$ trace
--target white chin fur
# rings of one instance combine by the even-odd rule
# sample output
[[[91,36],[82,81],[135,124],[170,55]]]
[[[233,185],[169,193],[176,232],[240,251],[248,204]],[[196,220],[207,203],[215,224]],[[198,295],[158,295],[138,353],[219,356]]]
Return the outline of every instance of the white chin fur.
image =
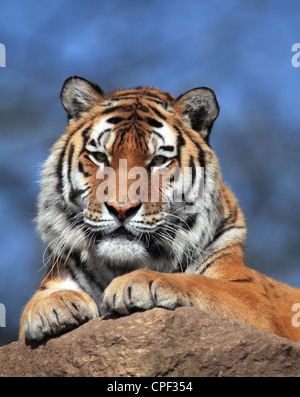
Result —
[[[98,244],[97,249],[97,254],[103,261],[107,261],[116,266],[129,265],[134,265],[142,262],[143,264],[149,257],[149,255],[141,242],[137,241],[130,241],[125,238],[116,238],[112,239],[104,239]]]

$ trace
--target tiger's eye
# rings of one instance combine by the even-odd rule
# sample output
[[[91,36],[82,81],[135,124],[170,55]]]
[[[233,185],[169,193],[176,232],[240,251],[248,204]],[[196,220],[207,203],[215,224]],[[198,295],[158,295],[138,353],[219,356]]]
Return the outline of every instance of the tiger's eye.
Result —
[[[106,154],[102,152],[98,152],[94,154],[94,155],[97,161],[98,160],[100,162],[106,162],[108,159]]]
[[[151,164],[152,165],[160,165],[164,163],[167,159],[168,158],[162,155],[157,155],[159,156],[156,156],[152,159]]]

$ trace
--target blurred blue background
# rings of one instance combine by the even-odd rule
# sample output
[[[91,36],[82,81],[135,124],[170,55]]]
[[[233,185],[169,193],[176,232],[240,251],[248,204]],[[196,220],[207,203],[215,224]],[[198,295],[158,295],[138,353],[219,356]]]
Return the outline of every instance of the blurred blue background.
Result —
[[[249,230],[246,251],[247,265],[294,286],[300,287],[299,255],[300,251],[300,186],[299,182],[300,160],[299,108],[300,104],[300,69],[292,66],[292,45],[300,40],[300,1],[254,0],[202,0],[53,0],[49,2],[34,0],[0,0],[0,42],[6,46],[6,68],[0,68],[0,182],[0,214],[0,302],[6,306],[6,327],[0,328],[0,346],[17,338],[19,320],[23,307],[38,286],[44,274],[42,267],[43,246],[34,230],[33,219],[35,215],[40,165],[44,162],[52,145],[65,130],[66,116],[59,100],[60,89],[65,79],[72,75],[78,75],[97,83],[107,92],[139,85],[152,85],[177,95],[198,86],[206,86],[215,90],[222,110],[212,132],[211,143],[219,158],[224,179],[238,197],[246,218]]]

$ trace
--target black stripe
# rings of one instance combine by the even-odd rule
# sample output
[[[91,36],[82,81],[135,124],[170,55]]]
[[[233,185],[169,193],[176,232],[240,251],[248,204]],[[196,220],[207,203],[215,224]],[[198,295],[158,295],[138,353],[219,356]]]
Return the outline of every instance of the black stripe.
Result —
[[[60,208],[66,217],[68,224],[71,228],[75,228],[78,226],[83,227],[84,225],[83,215],[82,214],[75,217],[76,213],[72,211],[72,209],[66,204]]]
[[[143,95],[143,99],[144,98],[148,101],[150,101],[156,103],[158,105],[166,106],[165,105],[165,103],[163,101],[162,102],[160,98],[159,100],[153,99],[156,97],[152,97],[148,95]]]
[[[69,151],[68,160],[68,171],[67,176],[68,174],[68,180],[71,186],[72,186],[71,179],[71,173],[72,163],[74,152],[74,148],[75,148],[74,144],[71,144],[71,147]]]
[[[202,149],[200,145],[190,136],[189,137],[189,138],[197,148],[199,151],[198,155],[198,159],[200,167],[204,167],[205,169],[206,162],[205,157],[205,153]],[[178,133],[178,135],[182,135],[179,127],[175,125],[174,126],[174,127]]]
[[[190,214],[187,219],[183,222],[182,223],[182,227],[185,229],[191,230],[195,225],[197,218],[198,214]]]
[[[58,180],[57,187],[56,187],[58,195],[62,195],[63,184],[62,180],[63,180],[62,170],[63,168],[63,161],[66,151],[69,141],[67,141],[59,157],[59,160],[57,166],[56,172]]]
[[[157,135],[164,143],[165,141],[165,140],[163,136],[159,133],[155,131],[152,131],[152,134]]]
[[[174,150],[174,146],[162,146],[158,148],[165,151],[168,151],[173,152]]]
[[[79,155],[79,156],[83,153],[84,153],[86,149],[86,145],[88,140],[91,127],[90,125],[89,127],[85,128],[81,133],[81,135],[83,139],[82,147],[80,152]],[[95,141],[94,140],[94,144],[92,143],[93,139],[90,143],[93,145],[94,145],[95,145]]]
[[[70,184],[70,189],[69,193],[68,198],[70,202],[76,205],[78,205],[76,202],[77,197],[82,194],[85,190],[83,191],[79,189],[74,188],[72,182],[71,175],[72,169],[72,165],[75,148],[75,144],[71,144],[71,147],[69,151],[68,160],[68,172],[67,172],[69,184]]]
[[[173,273],[184,273],[189,265],[190,264],[190,260],[188,255],[184,255],[180,262],[177,261],[177,264],[175,268],[172,272]]]
[[[137,98],[137,94],[133,93],[134,94],[118,94],[118,97],[114,98],[113,97],[113,101],[129,101],[136,100]]]
[[[228,219],[223,219],[222,223],[221,224],[217,230],[215,234],[212,242],[215,242],[221,235],[230,230],[235,228],[240,229],[246,229],[246,227],[244,226],[239,226],[233,225],[226,228],[225,227],[226,224]]]
[[[68,197],[70,202],[76,204],[74,200],[73,201],[74,194],[74,190],[72,184],[71,175],[71,171],[72,163],[74,152],[74,144],[71,144],[71,146],[69,150],[67,165],[68,165],[67,173],[68,181],[70,185],[70,189]]]
[[[205,162],[205,152],[200,148],[202,147],[198,147],[199,152],[198,155],[198,159],[200,167],[205,168],[206,163]]]
[[[145,98],[150,101],[152,101],[158,104],[164,104],[164,102],[161,98],[161,97],[151,92],[147,91],[145,93],[145,90],[142,94],[143,98]],[[138,91],[137,94],[140,94]],[[143,89],[143,87],[140,88]]]
[[[251,282],[254,280],[250,277],[244,279],[240,279],[228,280],[231,282]]]
[[[126,128],[121,127],[123,128],[119,128],[116,132],[116,135],[117,137],[114,142],[112,148],[112,153],[114,153],[123,143],[124,138],[126,133],[128,133],[128,128],[124,127]]]
[[[148,98],[152,98],[157,100],[157,102],[162,103],[163,103],[163,102],[160,96],[155,94],[148,91],[144,92],[143,91],[143,96]]]
[[[88,268],[86,262],[82,262],[80,258],[80,253],[75,251],[73,251],[70,256],[74,260],[75,264],[75,265],[83,274],[88,280],[89,287],[90,286],[95,285],[100,291],[105,289],[106,285],[101,285],[103,284],[99,283],[95,276]],[[89,293],[89,291],[86,291],[84,287],[82,286],[81,286],[83,290]],[[75,278],[76,282],[78,282],[77,278],[76,280]]]
[[[76,204],[76,202],[77,198],[87,191],[87,190],[91,190],[90,189],[89,185],[87,188],[83,189],[74,189],[72,188],[69,194],[69,200],[74,203]]]
[[[149,104],[150,109],[159,117],[163,120],[166,120],[166,117],[156,108],[150,105]]]
[[[196,178],[196,171],[195,164],[193,158],[194,157],[190,157],[189,164],[189,166],[192,170],[191,178],[192,180],[192,186],[193,188]]]
[[[104,134],[108,133],[106,132],[110,132],[113,131],[109,128],[105,129],[103,132],[102,131],[98,137],[98,141],[99,145],[101,144],[101,140]]]
[[[147,90],[147,86],[146,88],[142,86],[139,86],[132,89],[126,91],[122,93],[117,93],[116,97],[111,99],[115,100],[119,98],[123,99],[129,97],[133,97],[133,99],[136,99],[136,96],[142,96],[150,100],[152,99],[156,99],[155,103],[156,102],[159,103],[163,103],[163,102],[160,96],[154,93]],[[170,100],[172,99],[170,95]]]
[[[147,121],[150,126],[157,128],[162,128],[163,126],[163,124],[155,119],[151,118],[147,118]]]
[[[205,159],[205,152],[200,148],[202,147],[198,147],[199,151],[198,155],[198,159],[200,167],[204,169],[203,171],[204,171],[202,175],[203,175],[203,186],[205,189],[206,185],[206,172],[205,164],[206,166]]]
[[[122,98],[122,100],[127,97],[131,97],[135,100],[137,95],[141,95],[141,89],[144,87],[137,87],[126,91],[122,93],[117,93],[117,96],[114,98],[111,99],[115,100],[119,100],[117,99]]]
[[[223,233],[225,224],[226,224],[226,219],[227,221],[226,217],[225,219],[223,218],[220,225],[219,226],[216,231],[213,239],[213,242],[217,240]]]
[[[102,113],[102,115],[107,115],[114,112],[118,110],[121,110],[125,112],[132,112],[134,109],[132,105],[128,106],[124,106],[124,104],[122,105],[117,105],[104,110]]]
[[[125,118],[117,117],[111,117],[113,118],[109,118],[108,120],[105,120],[109,123],[113,124],[117,124],[125,120],[123,119]]]
[[[85,288],[80,283],[75,273],[69,264],[66,261],[65,266],[69,272],[74,281],[76,282],[83,291],[85,291]],[[77,264],[76,262],[76,267],[78,267]]]
[[[228,217],[224,219],[224,223],[228,224],[232,224],[236,222],[238,215],[238,207],[236,204],[233,211],[232,208],[232,207],[229,199],[225,196],[225,200],[228,207],[229,213]],[[235,227],[234,225],[231,227]]]
[[[82,134],[82,136],[84,140],[85,143],[88,137],[89,131],[90,133],[91,126],[90,124],[90,126],[84,129],[81,134]]]
[[[89,145],[93,146],[97,148],[97,147],[96,143],[94,139],[92,139],[89,143]]]
[[[137,109],[145,113],[149,113],[149,109],[145,106],[143,106],[140,102],[137,106]]]
[[[68,138],[59,157],[59,162],[58,160],[56,172],[58,180],[57,189],[58,194],[62,195],[63,185],[63,175],[62,175],[64,159],[70,140],[74,134],[78,132],[78,130],[75,130],[75,131],[68,135]],[[84,129],[82,133],[82,136],[85,142],[86,142],[87,137],[91,127],[90,125],[89,127]],[[83,148],[81,154],[84,150],[84,146]]]
[[[235,223],[237,219],[238,215],[238,205],[235,205],[234,209],[231,214],[230,221],[230,223]]]
[[[179,166],[181,166],[181,150],[182,146],[184,146],[186,142],[185,141],[183,137],[179,128],[175,125],[174,124],[174,128],[177,133],[177,138],[176,136],[177,144],[177,155],[176,157],[178,161]]]
[[[164,105],[164,102],[158,97],[152,96],[147,94],[135,93],[129,93],[128,95],[124,94],[124,97],[122,94],[117,97],[112,99],[114,101],[134,101],[136,100],[141,96],[148,101],[154,102],[155,103],[159,105]]]
[[[141,150],[145,153],[147,153],[147,143],[145,137],[145,131],[142,130],[138,128],[136,128],[135,131],[135,139],[137,146],[139,146]]]
[[[79,160],[78,167],[79,172],[83,173],[84,177],[91,177],[92,175],[84,170],[83,165],[81,161],[80,162]]]
[[[225,253],[220,255],[216,258],[211,261],[206,265],[204,269],[201,270],[200,274],[204,274],[211,265],[216,261],[222,258],[223,257],[230,255],[229,253]],[[224,248],[226,249],[229,247]],[[223,250],[218,251],[220,252]]]
[[[183,137],[181,132],[178,126],[176,125],[173,126],[175,130],[177,133],[177,147],[179,147],[184,146],[186,142],[185,141],[184,137]]]

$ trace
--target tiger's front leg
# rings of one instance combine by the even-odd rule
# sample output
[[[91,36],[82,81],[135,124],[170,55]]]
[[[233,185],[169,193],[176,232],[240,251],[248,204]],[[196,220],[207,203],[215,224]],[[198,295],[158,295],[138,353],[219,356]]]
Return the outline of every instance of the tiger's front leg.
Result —
[[[236,320],[245,322],[264,331],[288,338],[289,334],[269,301],[255,282],[244,282],[225,281],[194,274],[176,274],[162,273],[146,269],[140,269],[113,279],[103,293],[100,309],[102,315],[114,312],[125,315],[138,310],[147,310],[157,306],[168,309],[174,309],[179,306],[193,306],[205,311],[211,311],[229,317]]]
[[[87,293],[70,289],[66,289],[66,283],[55,280],[44,283],[28,303],[23,312],[21,320],[20,333],[20,338],[25,336],[27,340],[39,342],[48,337],[52,337],[68,331],[99,315],[97,307],[95,303]]]
[[[178,285],[178,278],[174,279],[171,275],[145,269],[140,269],[114,279],[105,290],[102,297],[101,310],[101,314],[113,313],[114,312],[125,315],[138,310],[147,310],[156,307],[162,307],[168,309],[174,309],[178,306],[188,306],[192,304],[189,296],[183,289],[181,290]]]

